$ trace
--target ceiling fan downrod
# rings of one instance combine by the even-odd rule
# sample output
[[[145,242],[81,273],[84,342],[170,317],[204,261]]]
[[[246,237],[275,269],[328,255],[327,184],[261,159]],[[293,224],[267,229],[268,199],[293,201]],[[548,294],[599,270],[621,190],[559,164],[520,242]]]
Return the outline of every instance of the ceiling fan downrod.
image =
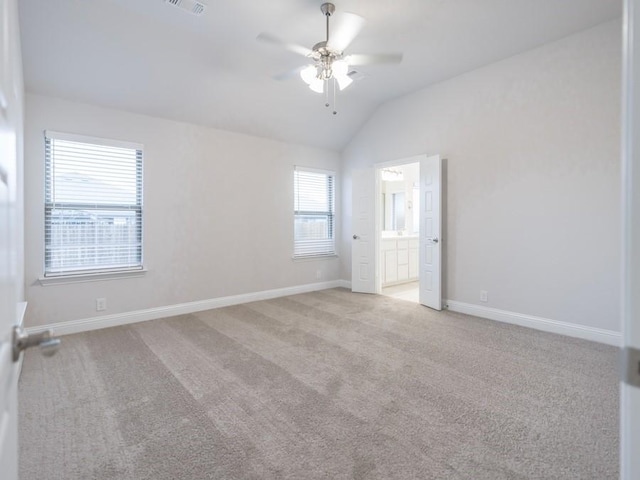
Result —
[[[326,19],[326,42],[328,45],[329,39],[329,18],[335,11],[335,5],[331,3],[323,3],[321,6],[321,10],[324,15],[325,15]]]

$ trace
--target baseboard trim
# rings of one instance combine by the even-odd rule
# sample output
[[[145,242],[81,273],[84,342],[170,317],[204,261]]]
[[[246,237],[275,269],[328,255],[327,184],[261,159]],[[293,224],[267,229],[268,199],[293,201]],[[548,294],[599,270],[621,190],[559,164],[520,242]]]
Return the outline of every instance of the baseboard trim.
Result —
[[[337,286],[351,290],[351,281],[350,281],[342,279],[336,281],[339,285]]]
[[[342,280],[330,281],[296,286],[217,298],[172,305],[103,316],[74,320],[27,328],[27,332],[34,332],[46,329],[52,329],[56,335],[65,335],[129,324],[173,316],[186,314],[229,306],[309,292],[345,286]]]
[[[597,342],[619,347],[622,345],[622,336],[620,332],[591,327],[518,313],[451,300],[446,300],[447,308],[452,311],[466,314],[502,322],[531,328],[543,331],[560,334]]]

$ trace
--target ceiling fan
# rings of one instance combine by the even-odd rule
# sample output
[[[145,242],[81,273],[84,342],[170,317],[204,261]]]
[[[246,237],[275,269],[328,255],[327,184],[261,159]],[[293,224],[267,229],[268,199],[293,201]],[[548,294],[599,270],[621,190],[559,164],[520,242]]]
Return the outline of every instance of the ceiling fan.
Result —
[[[354,81],[349,70],[351,66],[377,64],[396,64],[402,62],[402,54],[397,53],[383,54],[353,54],[345,55],[345,51],[364,25],[365,19],[358,15],[351,13],[342,13],[339,28],[330,34],[330,18],[335,12],[335,5],[331,3],[323,3],[320,8],[326,19],[326,39],[317,43],[310,49],[303,46],[284,41],[268,33],[260,33],[256,39],[263,42],[280,46],[290,51],[304,56],[310,59],[312,63],[298,68],[293,71],[276,77],[280,79],[288,78],[293,74],[299,73],[302,78],[312,91],[326,94],[326,107],[330,105],[328,100],[330,87],[333,87],[334,105],[333,115],[337,113],[335,106],[336,83],[339,90],[346,88]]]

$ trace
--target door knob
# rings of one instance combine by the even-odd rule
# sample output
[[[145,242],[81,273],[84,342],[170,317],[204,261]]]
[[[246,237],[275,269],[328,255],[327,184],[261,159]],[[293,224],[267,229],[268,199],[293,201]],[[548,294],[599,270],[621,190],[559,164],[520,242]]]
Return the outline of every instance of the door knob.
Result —
[[[353,237],[354,240],[356,240],[360,238],[358,235],[354,234]]]
[[[14,362],[18,361],[21,352],[30,347],[39,346],[41,353],[45,356],[49,357],[53,355],[58,351],[61,341],[60,339],[54,336],[52,330],[46,330],[35,333],[28,333],[21,327],[15,326],[13,329],[13,360]]]
[[[427,240],[431,241],[433,243],[438,243],[439,241],[440,240],[436,237],[432,238],[427,238]]]

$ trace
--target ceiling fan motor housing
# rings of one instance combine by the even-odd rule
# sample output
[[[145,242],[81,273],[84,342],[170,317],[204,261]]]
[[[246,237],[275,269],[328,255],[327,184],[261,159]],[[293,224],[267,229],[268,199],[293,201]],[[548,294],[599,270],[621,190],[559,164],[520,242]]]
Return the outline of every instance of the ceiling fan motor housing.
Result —
[[[342,52],[335,51],[327,47],[327,41],[322,41],[315,44],[312,49],[311,57],[317,60],[323,57],[331,57],[335,59],[342,56]]]

